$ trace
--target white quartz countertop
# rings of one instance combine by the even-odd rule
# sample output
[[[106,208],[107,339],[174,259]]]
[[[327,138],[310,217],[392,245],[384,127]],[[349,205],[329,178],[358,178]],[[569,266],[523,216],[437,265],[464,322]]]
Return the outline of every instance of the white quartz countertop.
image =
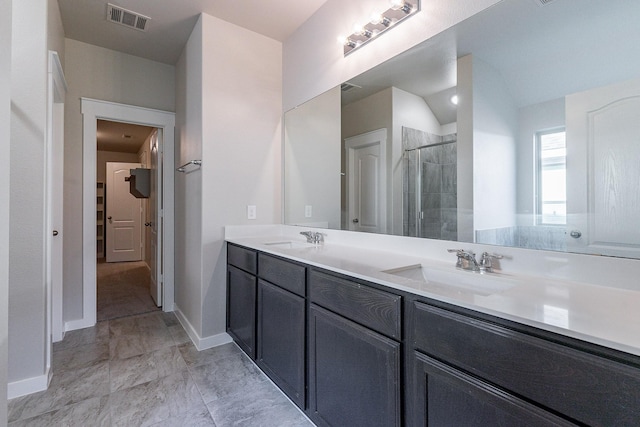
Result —
[[[639,291],[518,274],[488,273],[484,275],[455,269],[455,255],[449,263],[377,249],[369,249],[341,244],[326,243],[318,246],[306,245],[303,240],[286,238],[280,235],[273,236],[226,238],[227,241],[268,253],[383,285],[392,288],[456,305],[578,339],[640,356],[640,295]],[[403,277],[384,271],[419,265],[429,274],[433,272],[434,279],[426,281]],[[472,285],[456,286],[453,281]]]

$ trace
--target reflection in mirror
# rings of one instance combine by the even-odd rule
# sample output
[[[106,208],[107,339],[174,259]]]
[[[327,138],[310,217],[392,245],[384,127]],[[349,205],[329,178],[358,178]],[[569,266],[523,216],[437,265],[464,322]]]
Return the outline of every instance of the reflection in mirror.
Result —
[[[554,0],[542,6],[536,1],[506,0],[359,76],[285,115],[285,222],[382,233],[540,249],[640,258],[640,142],[640,25],[640,2],[614,1]],[[331,97],[332,105],[317,116],[321,97]],[[321,157],[331,158],[331,164],[319,164]],[[459,98],[457,107],[450,101],[454,94]]]

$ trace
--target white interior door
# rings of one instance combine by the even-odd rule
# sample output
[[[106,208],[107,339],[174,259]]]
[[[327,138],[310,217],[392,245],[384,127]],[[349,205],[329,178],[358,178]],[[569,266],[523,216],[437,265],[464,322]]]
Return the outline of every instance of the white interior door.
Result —
[[[49,334],[52,342],[57,342],[62,340],[64,336],[62,286],[63,282],[63,201],[64,137],[64,103],[67,89],[62,68],[57,53],[50,51],[49,55],[48,120],[49,130],[47,152],[47,170],[46,199],[47,213],[47,252],[46,269],[48,294]]]
[[[142,216],[142,202],[129,193],[129,182],[125,180],[130,174],[130,169],[141,167],[140,163],[129,163],[107,162],[106,167],[107,178],[106,193],[106,214],[107,218],[106,227],[106,262],[138,261],[142,259],[142,240],[141,236]]]
[[[162,174],[159,156],[161,156],[159,140],[161,131],[157,129],[152,136],[151,140],[150,155],[150,166],[151,172],[150,187],[150,194],[148,206],[150,211],[150,221],[146,224],[149,230],[150,236],[150,243],[148,259],[151,277],[150,282],[150,289],[151,295],[156,305],[161,306],[163,287],[162,280],[161,239],[159,239],[162,230],[161,203],[161,180]]]
[[[346,153],[347,157],[348,193],[348,222],[350,230],[377,233],[384,233],[386,229],[386,139],[387,133],[386,128],[349,138],[345,140]]]
[[[570,251],[589,253],[606,253],[610,255],[639,257],[640,253],[640,228],[638,224],[640,213],[640,79],[604,87],[568,96],[566,100],[567,184],[567,205],[568,221],[567,246]]]

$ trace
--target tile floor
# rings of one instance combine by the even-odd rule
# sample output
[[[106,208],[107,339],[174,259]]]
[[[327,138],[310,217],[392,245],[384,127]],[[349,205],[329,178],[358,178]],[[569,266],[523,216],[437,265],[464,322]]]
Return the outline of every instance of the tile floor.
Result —
[[[145,261],[132,262],[106,263],[103,258],[97,262],[97,321],[101,321],[159,310],[151,297],[149,289],[150,281],[150,273]]]
[[[254,426],[313,426],[304,416],[233,343],[198,352],[173,313],[154,312],[145,314],[100,322],[94,327],[67,333],[64,340],[54,345],[53,362],[53,377],[48,390],[9,401],[9,426]]]

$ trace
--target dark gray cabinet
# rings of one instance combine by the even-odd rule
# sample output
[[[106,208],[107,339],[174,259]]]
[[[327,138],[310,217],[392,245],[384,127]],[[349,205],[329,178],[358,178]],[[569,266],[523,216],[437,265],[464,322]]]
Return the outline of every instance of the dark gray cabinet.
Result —
[[[400,343],[324,309],[312,304],[309,311],[309,416],[319,426],[385,426],[399,426],[401,421],[401,386]]]
[[[260,279],[258,283],[257,364],[298,406],[304,409],[305,401],[305,299],[293,293]]]
[[[228,265],[227,272],[227,332],[233,337],[236,342],[252,359],[255,359],[255,340],[256,286],[257,280],[255,276],[244,271],[232,265]]]
[[[477,414],[490,425],[559,425],[563,422],[595,426],[640,426],[640,366],[633,362],[627,363],[603,357],[601,348],[554,335],[546,339],[451,310],[416,301],[412,304],[410,318],[413,325],[411,342],[414,348],[427,356],[418,355],[414,359],[414,399],[412,413],[416,425],[431,425],[423,420],[426,409],[427,422],[433,413],[436,419],[449,404],[441,396],[450,395],[449,402],[459,401],[458,409]],[[458,377],[458,383],[467,382],[454,393],[450,381],[444,383],[443,378]],[[493,405],[496,410],[487,410],[486,404],[488,395],[501,397],[500,402]],[[529,416],[539,417],[540,421],[519,422],[516,420],[536,420]],[[470,392],[469,383],[474,383],[474,393]],[[492,392],[478,394],[478,389]],[[465,386],[468,393],[459,393]],[[532,405],[523,405],[523,399]],[[553,418],[552,413],[563,418]],[[488,388],[481,384],[492,384]]]
[[[413,392],[407,395],[415,400],[416,408],[407,424],[417,426],[456,426],[475,427],[498,426],[569,426],[575,425],[504,391],[418,352],[413,353],[413,363],[415,382]]]
[[[400,426],[402,421],[401,409],[402,379],[401,361],[402,313],[402,298],[398,295],[376,288],[365,283],[311,268],[309,272],[309,369],[309,416],[320,426]]]
[[[236,342],[285,393],[319,426],[586,426],[640,426],[640,357],[535,328],[443,302],[388,288],[235,245],[228,244],[228,291],[227,330]]]

